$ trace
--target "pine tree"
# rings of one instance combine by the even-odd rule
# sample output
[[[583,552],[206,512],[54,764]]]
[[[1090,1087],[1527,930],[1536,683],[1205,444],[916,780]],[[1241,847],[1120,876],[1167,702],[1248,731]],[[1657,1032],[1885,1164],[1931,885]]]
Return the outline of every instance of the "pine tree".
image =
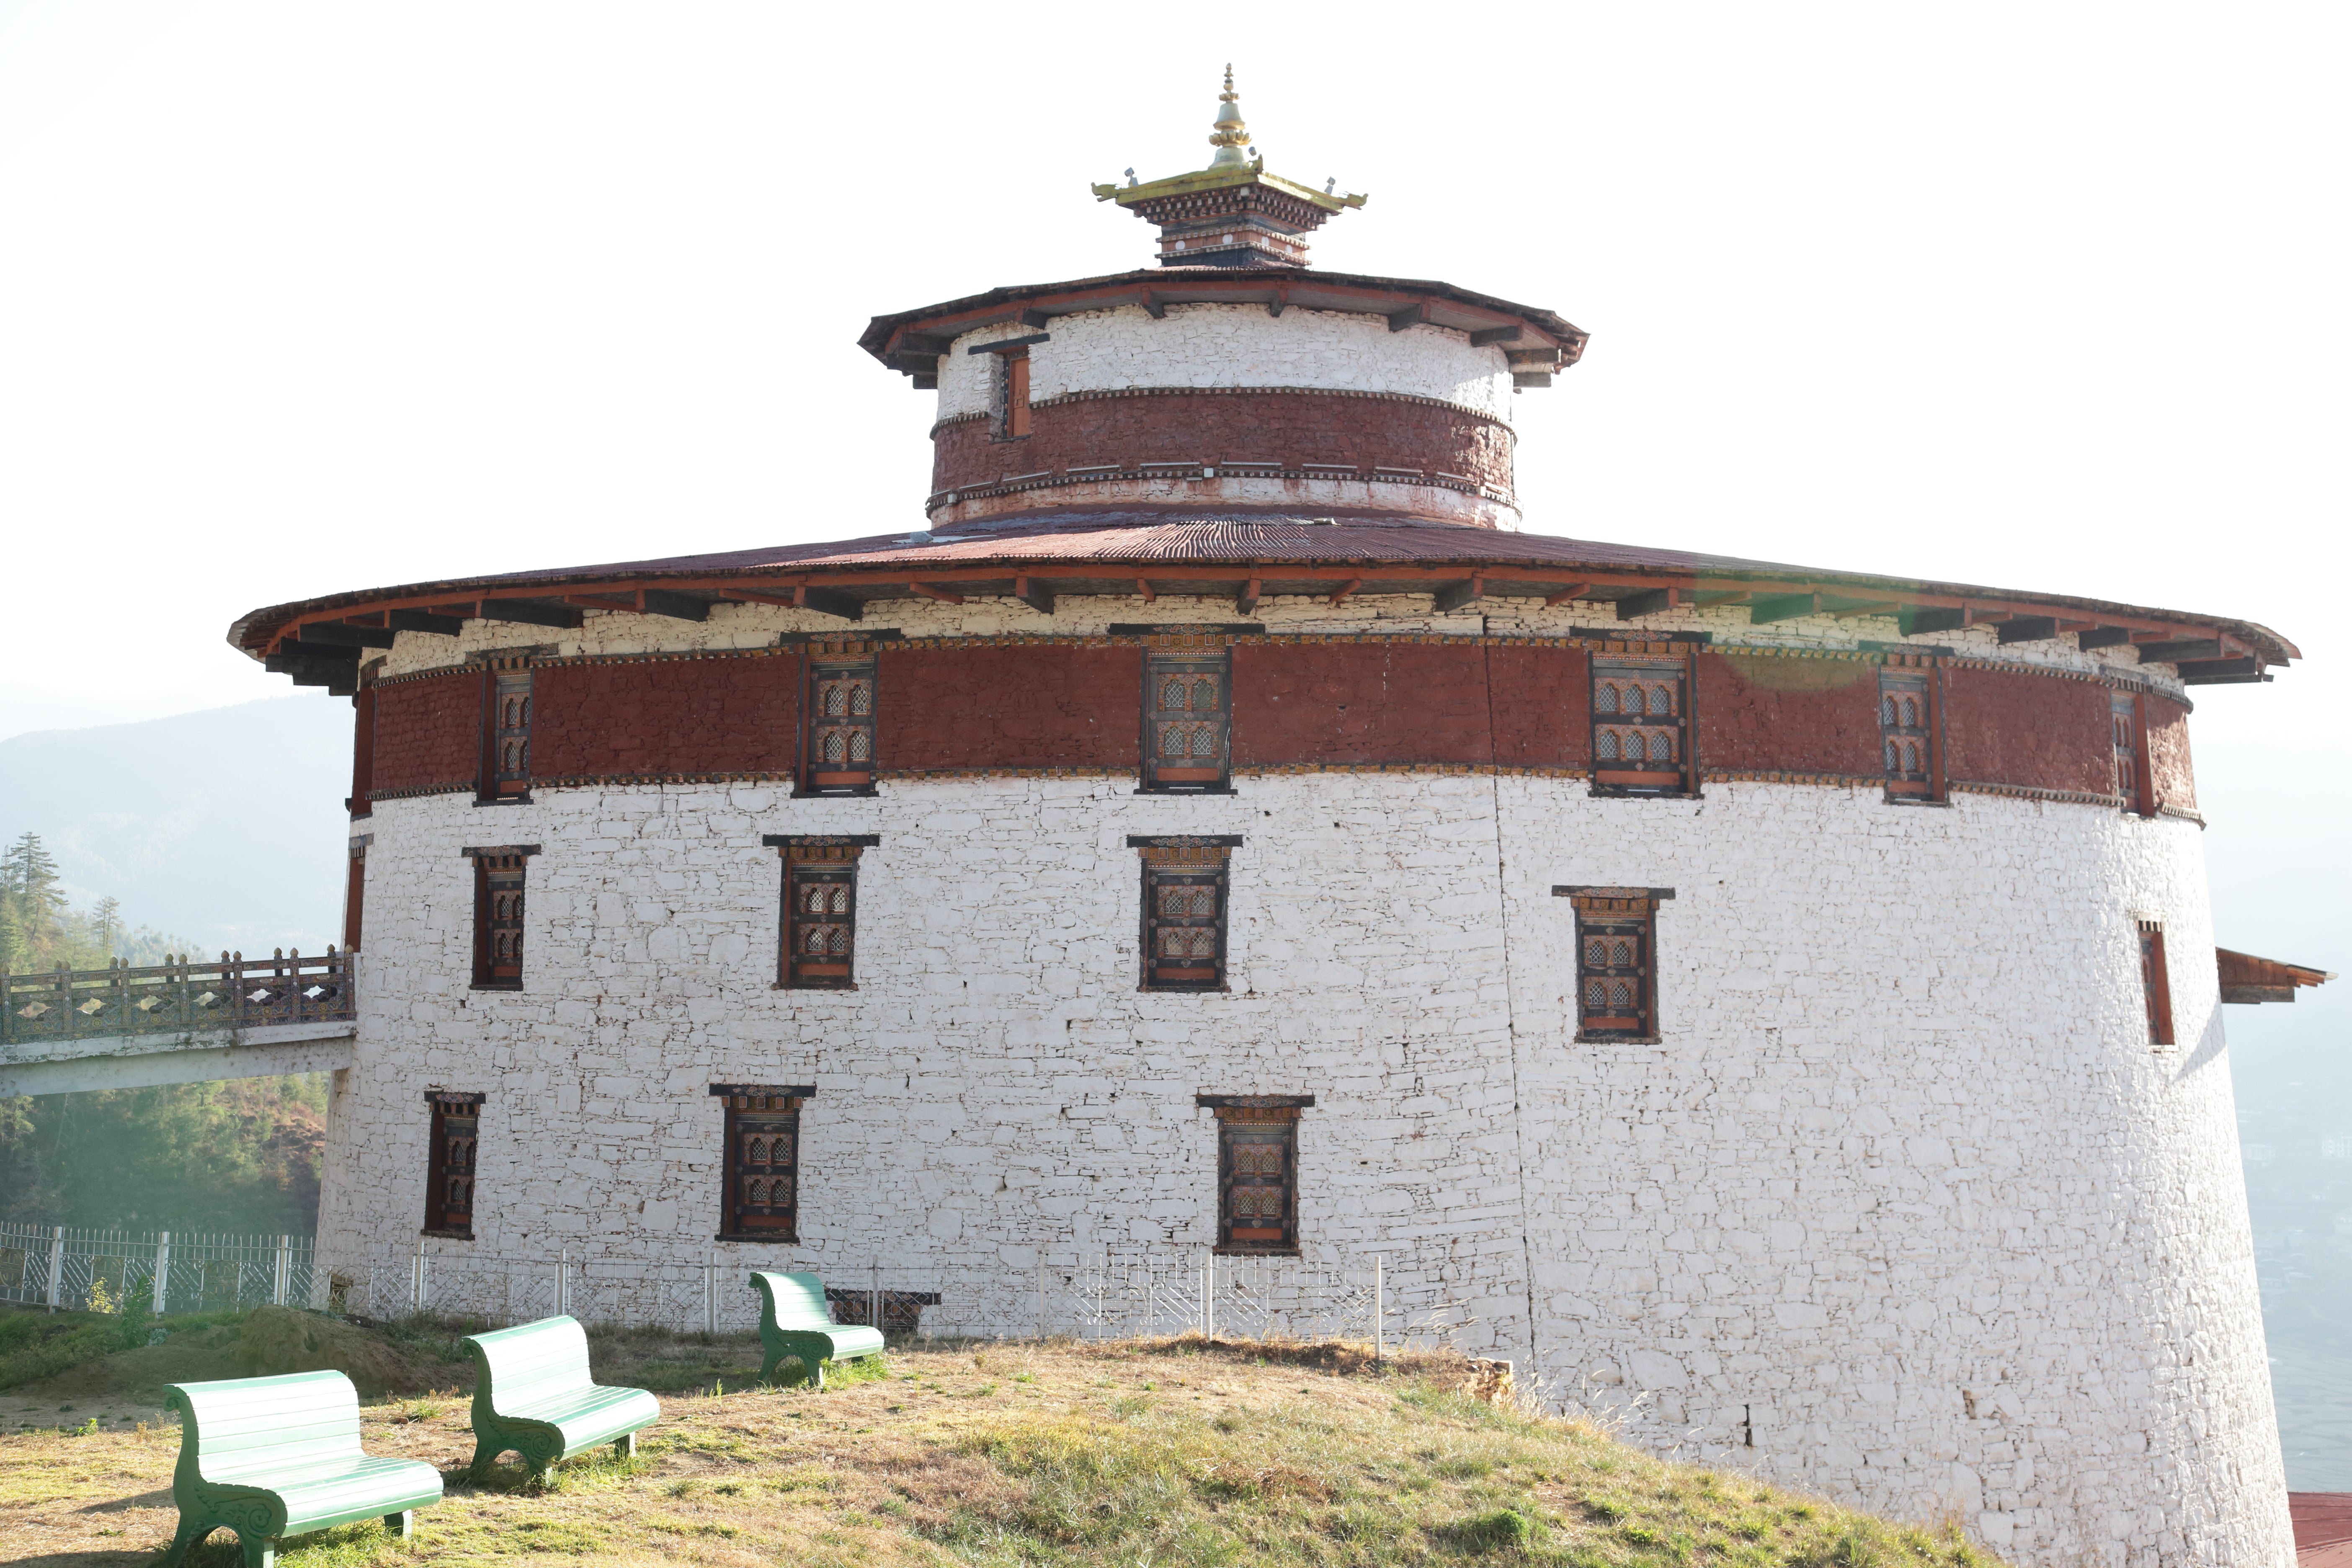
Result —
[[[0,882],[16,904],[19,916],[28,926],[47,927],[61,914],[65,906],[64,892],[58,888],[59,869],[37,834],[27,830],[0,858]]]
[[[100,899],[93,907],[90,918],[98,942],[111,956],[121,928],[119,900],[110,896]]]

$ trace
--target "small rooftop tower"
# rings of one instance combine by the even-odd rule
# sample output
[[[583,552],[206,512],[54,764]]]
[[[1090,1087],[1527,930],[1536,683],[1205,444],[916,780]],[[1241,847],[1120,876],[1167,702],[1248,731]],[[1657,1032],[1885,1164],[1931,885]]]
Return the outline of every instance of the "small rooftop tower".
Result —
[[[1114,201],[1160,227],[1161,266],[1305,268],[1308,264],[1304,236],[1343,209],[1362,206],[1367,198],[1360,194],[1338,195],[1265,173],[1263,157],[1253,159],[1244,152],[1251,139],[1241,113],[1229,64],[1210,142],[1216,151],[1206,169],[1140,184],[1092,186],[1097,200]]]

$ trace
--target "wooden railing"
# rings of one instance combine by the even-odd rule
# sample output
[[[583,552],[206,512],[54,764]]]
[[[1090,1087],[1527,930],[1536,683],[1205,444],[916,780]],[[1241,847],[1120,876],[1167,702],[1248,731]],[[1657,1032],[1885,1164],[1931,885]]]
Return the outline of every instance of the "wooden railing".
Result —
[[[356,1001],[352,957],[330,946],[323,956],[305,957],[291,950],[252,960],[225,952],[217,962],[169,959],[162,965],[140,968],[120,963],[98,970],[0,974],[0,1046],[127,1035],[234,1029],[353,1019]]]

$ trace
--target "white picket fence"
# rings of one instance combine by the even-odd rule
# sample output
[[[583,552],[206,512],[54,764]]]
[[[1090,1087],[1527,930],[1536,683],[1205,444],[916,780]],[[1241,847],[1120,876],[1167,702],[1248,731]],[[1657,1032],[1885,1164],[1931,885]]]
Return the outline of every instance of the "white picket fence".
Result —
[[[321,1282],[314,1278],[312,1237],[118,1231],[0,1222],[0,1300],[70,1310],[89,1310],[96,1293],[117,1309],[137,1300],[159,1314],[232,1310],[265,1304],[312,1306]]]
[[[660,1264],[560,1250],[554,1257],[505,1257],[419,1241],[409,1254],[322,1266],[310,1236],[143,1235],[0,1222],[0,1300],[78,1311],[91,1307],[94,1285],[116,1310],[136,1300],[162,1315],[281,1303],[386,1321],[422,1315],[499,1326],[564,1313],[593,1324],[719,1334],[756,1329],[760,1301],[747,1277],[753,1268],[822,1274],[837,1321],[882,1323],[894,1336],[994,1340],[1068,1337],[1092,1341],[1202,1333],[1227,1340],[1365,1340],[1378,1348],[1467,1348],[1479,1338],[1474,1308],[1452,1284],[1375,1257],[1337,1268],[1286,1258],[1220,1257],[1203,1248],[1176,1247],[1043,1256],[1026,1269],[873,1262],[858,1267],[800,1257],[716,1255]]]

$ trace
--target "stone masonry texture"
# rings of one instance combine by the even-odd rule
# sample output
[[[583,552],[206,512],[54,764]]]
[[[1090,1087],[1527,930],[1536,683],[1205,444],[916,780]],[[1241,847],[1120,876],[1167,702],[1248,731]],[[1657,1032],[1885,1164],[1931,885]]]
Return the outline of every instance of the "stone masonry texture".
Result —
[[[1586,657],[1569,631],[1624,632],[1589,605],[1438,616],[1425,595],[1370,601],[1266,600],[1255,616],[1276,633],[1396,641],[1243,641],[1235,646],[1234,794],[1139,795],[1131,776],[887,778],[873,797],[794,799],[782,783],[583,783],[485,812],[451,794],[379,799],[371,822],[358,1065],[338,1078],[324,1167],[321,1243],[337,1263],[404,1268],[424,1213],[425,1088],[483,1092],[476,1241],[430,1241],[442,1254],[785,1264],[854,1278],[874,1261],[990,1290],[1104,1247],[1204,1248],[1214,1235],[1215,1123],[1196,1093],[1313,1094],[1298,1131],[1303,1266],[1386,1258],[1393,1289],[1463,1304],[1462,1343],[1517,1360],[1528,1384],[1620,1410],[1629,1436],[1923,1521],[1950,1515],[2015,1561],[2054,1568],[2291,1563],[2197,823],[2084,801],[1960,794],[1934,812],[1886,805],[1876,784],[1708,783],[1701,799],[1601,799],[1581,779],[1495,773],[1482,766],[1582,766]],[[1230,622],[1231,604],[1072,595],[1047,616],[1009,600],[905,605],[868,617],[924,641],[882,654],[885,764],[1133,743],[1136,648],[1102,639],[1114,623]],[[1935,638],[1973,662],[1944,668],[1952,776],[2102,798],[2114,792],[2105,676],[2150,681],[2151,755],[2168,801],[2188,793],[2186,740],[2166,672],[2125,650],[2015,644],[1972,626]],[[1812,616],[1750,628],[1742,611],[1681,606],[1655,626],[1713,633],[1694,700],[1701,755],[1868,774],[1874,668],[1855,644],[1894,628]],[[1137,989],[1137,835],[1232,835],[1229,992],[1175,995]],[[712,1082],[807,1083],[798,1246],[717,1244],[721,1122]],[[1575,1041],[1573,912],[1556,885],[1673,888],[1658,916],[1658,1044]],[[861,835],[856,991],[775,990],[781,834]],[[583,730],[583,756],[621,754],[568,669],[671,671],[611,734],[731,723],[730,667],[794,663],[758,657],[546,668],[539,723]],[[379,690],[377,781],[471,768],[480,678],[390,682]],[[544,637],[561,658],[770,649],[780,633],[838,629],[806,612],[742,605],[692,624],[602,614]],[[535,843],[520,992],[472,991],[470,843]],[[2178,1047],[2147,1044],[2134,921],[2167,930]],[[396,677],[520,641],[514,629],[469,626],[459,639],[401,637],[383,667]],[[940,733],[919,750],[897,712]],[[712,756],[688,735],[664,757]]]

